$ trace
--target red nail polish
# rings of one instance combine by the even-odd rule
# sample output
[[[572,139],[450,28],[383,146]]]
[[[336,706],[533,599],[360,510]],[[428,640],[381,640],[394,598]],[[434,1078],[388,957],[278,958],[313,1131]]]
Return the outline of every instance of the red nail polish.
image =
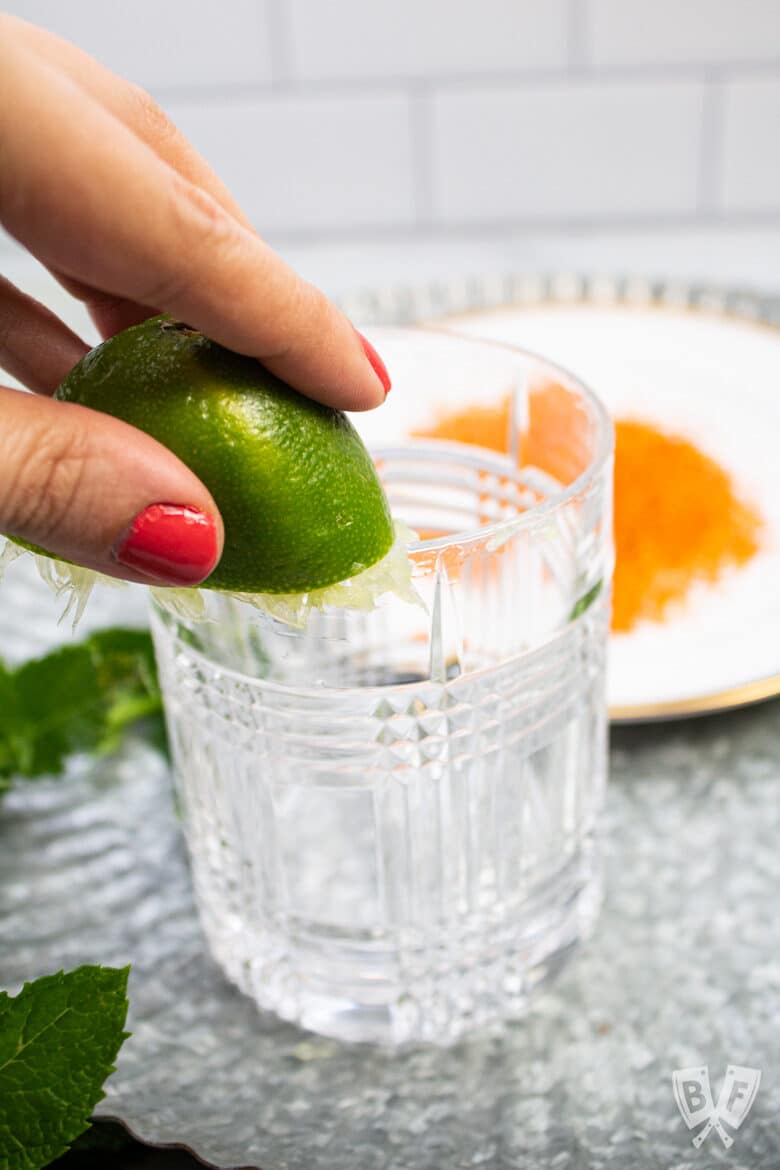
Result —
[[[219,553],[216,523],[212,517],[194,508],[172,504],[153,504],[137,515],[114,551],[115,560],[120,564],[152,577],[159,583],[174,586],[187,586],[197,584],[209,575],[215,566]]]
[[[364,351],[373,369],[379,378],[383,386],[386,396],[391,388],[391,382],[390,377],[384,363],[376,350],[366,338],[358,332],[358,336]]]

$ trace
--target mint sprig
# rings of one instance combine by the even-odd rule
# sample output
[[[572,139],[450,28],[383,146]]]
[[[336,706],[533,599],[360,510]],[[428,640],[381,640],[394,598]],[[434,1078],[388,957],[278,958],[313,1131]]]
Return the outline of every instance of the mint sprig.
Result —
[[[164,743],[162,707],[151,638],[147,631],[117,628],[98,631],[80,643],[70,644],[13,669],[0,664],[0,792],[9,786],[12,776],[32,777],[61,772],[68,756],[79,751],[104,753],[116,750],[126,729],[141,718],[150,719],[149,732],[158,746]]]
[[[26,985],[16,997],[0,992],[0,1170],[38,1170],[65,1152],[69,1146],[89,1125],[89,1118],[97,1102],[104,1096],[102,1085],[113,1071],[115,1057],[128,1033],[123,1031],[128,1004],[126,994],[128,970],[86,965],[73,971],[46,976]]]

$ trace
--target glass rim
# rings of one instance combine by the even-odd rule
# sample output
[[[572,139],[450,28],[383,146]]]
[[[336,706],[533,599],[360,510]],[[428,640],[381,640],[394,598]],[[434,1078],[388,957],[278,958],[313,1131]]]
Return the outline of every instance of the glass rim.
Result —
[[[305,698],[342,698],[350,695],[380,698],[389,692],[406,694],[425,687],[445,688],[464,680],[471,682],[539,651],[546,651],[560,642],[573,628],[582,627],[592,611],[590,606],[585,611],[570,619],[541,644],[514,651],[496,663],[488,663],[449,679],[438,680],[427,677],[397,683],[339,686],[328,683],[317,685],[281,682],[249,674],[239,668],[225,664],[220,659],[193,645],[186,644],[186,653],[202,662],[221,676],[252,688],[264,688],[275,694]],[[188,619],[172,614],[153,595],[149,594],[149,606],[152,612],[152,623],[162,627],[167,638],[174,639],[178,637],[175,627],[191,628]],[[256,610],[258,619],[277,620]],[[163,686],[163,706],[167,700]]]
[[[371,329],[371,334],[403,336],[422,335],[445,337],[451,341],[505,351],[537,362],[553,375],[561,375],[586,401],[596,421],[596,451],[584,471],[556,496],[506,519],[425,540],[410,541],[406,547],[412,552],[440,551],[452,546],[499,538],[496,545],[524,529],[532,529],[545,523],[571,500],[586,493],[602,474],[614,451],[614,428],[610,415],[596,394],[578,377],[562,366],[531,350],[442,328],[379,326]],[[430,677],[390,685],[345,686],[292,684],[259,678],[221,661],[207,651],[188,644],[186,652],[221,674],[243,684],[266,688],[275,693],[321,699],[352,694],[363,696],[386,694],[388,690],[407,693],[435,683]],[[429,439],[418,446],[438,447],[444,457],[457,449],[459,460],[506,477],[517,469],[504,454],[483,447],[444,440]],[[171,614],[152,596],[150,600],[154,623],[162,627],[166,637],[175,638],[177,626],[189,627],[188,619]],[[582,624],[587,616],[587,610],[553,632],[543,643],[545,650],[562,639],[572,627]],[[394,452],[409,453],[415,449],[410,443],[368,447],[373,458],[387,458]],[[501,660],[501,667],[542,647],[533,646],[509,655]],[[470,680],[496,668],[496,662],[466,672]],[[258,612],[259,621],[268,616]],[[446,685],[442,680],[434,685]]]
[[[592,412],[596,423],[595,452],[585,468],[572,482],[553,497],[532,505],[515,516],[440,536],[408,542],[407,548],[413,552],[434,552],[480,540],[508,539],[515,533],[540,526],[573,499],[584,494],[600,476],[614,452],[615,434],[612,418],[598,395],[577,375],[564,366],[531,349],[438,326],[379,326],[369,327],[371,333],[380,335],[445,337],[455,342],[501,351],[534,361],[554,375],[559,375],[580,394]],[[420,440],[419,446],[437,447],[443,452],[458,448],[459,458],[467,462],[472,461],[484,470],[487,463],[494,465],[487,469],[505,477],[515,466],[500,452],[479,446],[432,438]],[[407,445],[394,444],[390,447],[368,446],[372,457],[380,459],[413,450],[416,444],[410,441]],[[481,452],[480,457],[463,455],[463,451]]]

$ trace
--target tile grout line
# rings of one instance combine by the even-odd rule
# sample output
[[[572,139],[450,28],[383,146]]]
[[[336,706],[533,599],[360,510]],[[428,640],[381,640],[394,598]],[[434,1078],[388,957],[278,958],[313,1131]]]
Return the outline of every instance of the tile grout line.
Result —
[[[717,210],[701,213],[695,211],[668,213],[575,218],[537,219],[526,217],[516,220],[433,220],[429,223],[410,226],[399,222],[369,225],[356,228],[337,226],[319,230],[291,229],[265,233],[271,246],[299,246],[323,242],[323,231],[327,236],[326,243],[367,241],[374,242],[427,239],[440,240],[466,238],[472,236],[499,239],[509,234],[522,240],[572,234],[585,238],[593,234],[608,234],[616,237],[633,232],[687,232],[693,230],[725,230],[734,231],[764,229],[780,230],[780,213],[772,211],[753,211],[725,214]]]
[[[703,84],[712,78],[713,66],[702,63],[675,65],[637,65],[592,67],[572,62],[569,66],[521,70],[482,72],[475,74],[440,74],[425,78],[395,76],[322,79],[292,78],[289,40],[283,18],[278,27],[271,20],[272,38],[272,64],[274,75],[272,83],[230,82],[205,84],[157,85],[149,88],[158,99],[192,102],[297,96],[355,98],[382,93],[408,93],[410,86],[425,86],[429,93],[438,89],[476,92],[484,88],[531,88],[548,86],[624,84],[630,86],[687,83]],[[734,61],[719,67],[719,72],[730,80],[780,80],[780,62],[764,63]],[[282,0],[270,0],[272,11]]]
[[[569,70],[581,69],[589,66],[588,38],[587,33],[591,18],[589,0],[568,0],[567,13],[567,59]]]
[[[266,17],[270,48],[271,72],[271,89],[275,91],[291,82],[292,48],[292,32],[286,0],[266,0]]]

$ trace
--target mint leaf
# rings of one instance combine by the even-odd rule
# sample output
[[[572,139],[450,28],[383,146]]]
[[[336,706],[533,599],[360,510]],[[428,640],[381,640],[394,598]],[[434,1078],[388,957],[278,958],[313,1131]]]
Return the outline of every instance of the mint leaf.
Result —
[[[569,616],[569,621],[573,621],[586,611],[595,601],[601,593],[603,586],[603,579],[599,579],[574,605]]]
[[[123,1030],[127,1009],[126,989],[128,970],[85,965],[73,971],[46,976],[26,985],[15,998],[0,992],[0,1170],[37,1170],[65,1152],[72,1141],[87,1128],[94,1105],[103,1097],[102,1084],[114,1070],[113,1063],[126,1034]]]
[[[13,765],[17,748],[12,737],[14,695],[12,675],[0,660],[0,796],[10,785],[10,778],[14,770]],[[7,725],[9,734],[4,733]]]
[[[116,628],[99,631],[80,643],[69,645],[11,670],[0,663],[0,793],[14,775],[29,777],[61,772],[67,756],[76,751],[110,752],[116,749],[128,727],[143,717],[154,721],[150,732],[158,744],[163,738],[162,703],[158,684],[151,635],[146,631]]]

